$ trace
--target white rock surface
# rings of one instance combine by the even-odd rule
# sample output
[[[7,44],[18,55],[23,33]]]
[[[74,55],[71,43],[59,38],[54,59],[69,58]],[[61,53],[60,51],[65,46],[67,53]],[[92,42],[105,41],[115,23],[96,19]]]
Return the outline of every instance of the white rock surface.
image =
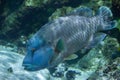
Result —
[[[50,75],[48,70],[46,69],[34,72],[29,72],[24,70],[22,66],[22,63],[24,56],[17,53],[11,51],[11,48],[6,47],[2,46],[0,46],[0,80],[49,80]],[[13,72],[8,71],[9,68],[12,68]]]

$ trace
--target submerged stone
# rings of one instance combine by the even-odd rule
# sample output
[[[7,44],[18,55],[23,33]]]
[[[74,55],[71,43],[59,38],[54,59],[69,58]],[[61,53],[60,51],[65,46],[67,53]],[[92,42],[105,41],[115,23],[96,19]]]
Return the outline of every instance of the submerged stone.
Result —
[[[9,48],[1,46],[0,47],[0,80],[49,80],[47,79],[51,76],[50,75],[48,71],[48,70],[45,69],[37,72],[31,72],[25,71],[21,65],[22,64],[23,56],[24,55],[21,55],[15,52],[12,52]]]

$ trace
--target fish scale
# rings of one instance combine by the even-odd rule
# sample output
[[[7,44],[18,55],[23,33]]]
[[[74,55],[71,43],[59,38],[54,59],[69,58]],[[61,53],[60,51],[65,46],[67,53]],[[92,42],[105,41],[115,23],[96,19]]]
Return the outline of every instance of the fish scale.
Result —
[[[78,24],[76,26],[74,26],[75,29],[73,29],[74,30],[74,34],[72,36],[67,39],[70,40],[67,42],[67,45],[69,45],[68,48],[70,51],[75,51],[81,48],[82,46],[80,47],[80,45],[79,44],[83,44],[85,41],[88,42],[86,40],[87,35],[89,35],[91,33],[87,34],[88,30],[84,28],[89,25],[84,25],[83,23],[85,22],[80,21],[81,19],[78,21],[82,23],[79,23],[79,25]],[[81,27],[82,25],[83,27]],[[76,31],[75,29],[77,29]],[[85,33],[85,34],[82,34]],[[75,23],[75,24],[77,24]],[[72,48],[71,47],[72,46]],[[84,26],[83,25],[84,25]],[[86,31],[87,30],[87,31]],[[85,44],[84,44],[85,45]]]
[[[50,24],[49,23],[49,27],[46,26],[42,27],[47,29],[43,29],[46,31],[44,31],[41,29],[43,32],[42,34],[44,34],[44,40],[45,38],[47,42],[49,39],[49,42],[53,43],[53,47],[54,46],[56,45],[56,41],[60,39],[62,39],[64,41],[66,49],[67,49],[67,51],[69,50],[70,52],[74,52],[78,50],[86,45],[87,45],[88,42],[90,37],[91,37],[91,34],[94,34],[96,30],[93,29],[97,29],[93,27],[96,27],[95,23],[92,22],[94,21],[90,19],[85,17],[77,16],[71,16],[67,17],[60,17],[59,19],[55,20]],[[97,18],[95,17],[94,17],[95,19]],[[82,45],[84,46],[81,46]]]
[[[86,25],[83,23],[87,21],[86,20],[85,17],[71,16],[71,17],[64,20],[65,19],[59,19],[64,21],[62,22],[66,22],[64,23],[63,23],[59,26],[56,25],[55,27],[58,28],[57,31],[54,31],[56,35],[55,41],[56,40],[60,39],[59,38],[63,39],[63,40],[65,43],[66,49],[67,49],[71,52],[73,52],[74,50],[74,52],[78,50],[79,48],[80,50],[80,44],[86,45],[85,44],[86,41],[87,43],[87,39],[89,35],[90,34],[94,32],[90,32],[88,31],[92,29],[89,29],[89,25],[88,24]],[[79,25],[78,23],[79,21]],[[77,18],[79,19],[76,19]],[[67,22],[68,21],[70,22]],[[59,28],[60,27],[62,28]],[[84,33],[86,34],[83,34]]]

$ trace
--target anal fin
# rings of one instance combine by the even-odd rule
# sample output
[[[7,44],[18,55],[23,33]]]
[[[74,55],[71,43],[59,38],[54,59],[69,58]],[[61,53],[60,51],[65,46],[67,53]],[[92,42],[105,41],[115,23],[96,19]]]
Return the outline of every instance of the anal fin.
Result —
[[[86,49],[90,49],[94,47],[100,43],[106,36],[106,34],[104,33],[95,33],[92,37],[91,41],[90,41],[86,47]]]

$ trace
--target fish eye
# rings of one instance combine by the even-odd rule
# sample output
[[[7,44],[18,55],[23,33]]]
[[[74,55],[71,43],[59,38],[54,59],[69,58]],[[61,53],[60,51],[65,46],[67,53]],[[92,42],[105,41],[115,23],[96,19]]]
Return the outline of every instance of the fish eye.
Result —
[[[33,53],[37,50],[34,48],[31,49],[32,53]]]

